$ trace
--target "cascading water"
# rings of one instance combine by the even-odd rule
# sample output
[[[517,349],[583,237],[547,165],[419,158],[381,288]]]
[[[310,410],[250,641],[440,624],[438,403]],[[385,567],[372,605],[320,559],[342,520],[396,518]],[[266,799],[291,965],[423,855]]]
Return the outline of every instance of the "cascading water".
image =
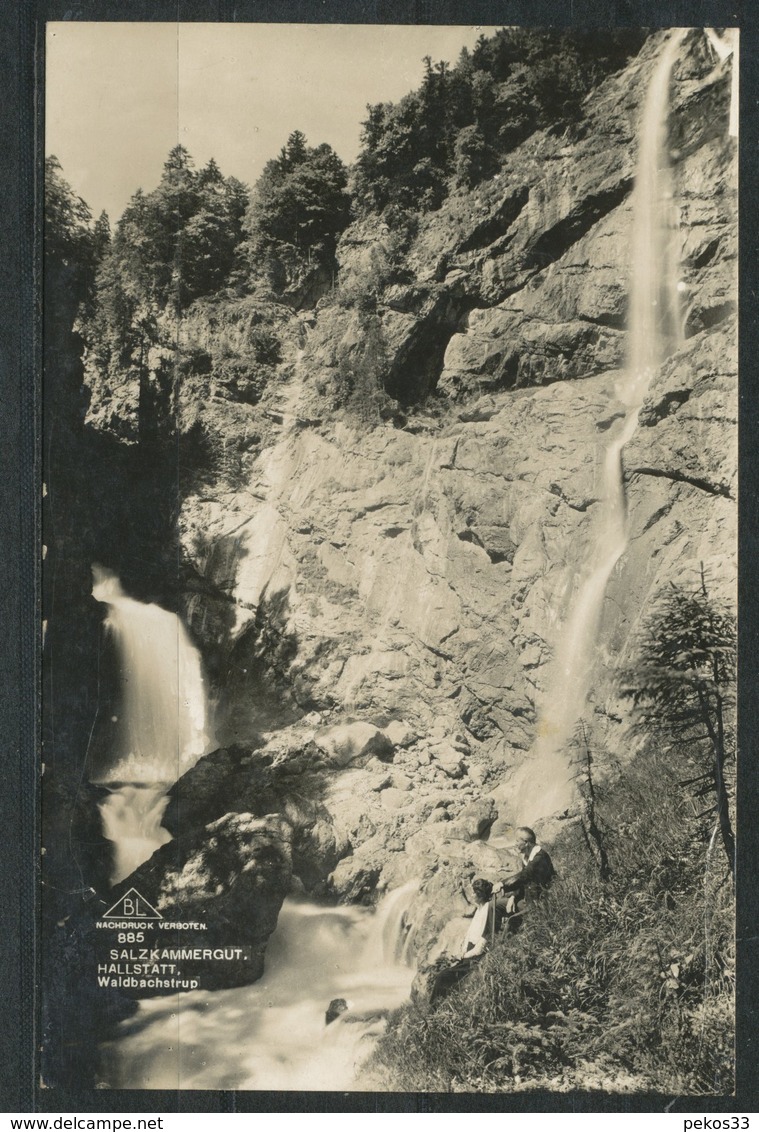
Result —
[[[516,807],[529,819],[536,804],[544,815],[565,808],[571,800],[571,778],[564,751],[585,708],[592,673],[604,599],[609,580],[627,545],[626,504],[621,453],[637,427],[639,412],[655,371],[680,344],[682,332],[678,286],[680,244],[668,145],[669,89],[673,67],[685,30],[677,30],[668,39],[649,85],[641,120],[638,163],[633,200],[633,224],[626,369],[614,392],[627,409],[621,426],[604,455],[601,498],[588,557],[578,579],[575,595],[557,643],[545,704],[541,712],[531,759],[525,765],[524,782],[514,784]]]
[[[171,840],[171,836],[161,824],[168,800],[166,792],[171,782],[163,783],[102,783],[109,792],[99,805],[104,836],[114,845],[114,857],[111,881],[114,885],[129,875],[153,854],[157,848]]]
[[[171,837],[161,826],[168,787],[207,750],[205,693],[199,656],[177,616],[157,605],[138,602],[124,593],[117,577],[101,567],[93,566],[93,597],[109,606],[105,627],[115,646],[121,672],[122,700],[120,714],[111,720],[108,768],[93,776],[95,781],[109,791],[100,805],[104,834],[114,845],[113,884],[128,875]]]
[[[678,275],[679,271],[680,240],[668,143],[669,89],[672,69],[685,31],[673,33],[662,53],[647,94],[640,131],[640,146],[634,196],[631,287],[628,326],[628,370],[618,393],[637,423],[637,413],[647,392],[654,372],[682,342]]]
[[[102,1078],[111,1087],[150,1088],[356,1088],[362,1065],[384,1025],[385,1015],[408,997],[413,976],[410,941],[404,916],[417,887],[413,882],[388,895],[375,912],[357,907],[330,908],[286,900],[267,950],[265,976],[253,986],[226,991],[196,991],[139,1004],[138,1011],[102,1050]],[[143,604],[125,595],[116,576],[95,566],[93,595],[109,607],[106,628],[116,647],[122,675],[122,710],[113,720],[109,765],[96,779],[109,793],[100,806],[105,834],[115,845],[114,883],[128,875],[171,837],[161,826],[168,785],[194,764],[207,747],[204,691],[199,657],[177,617],[155,605]],[[344,1000],[345,1010],[328,1025],[325,1014],[332,999]]]
[[[362,907],[323,907],[287,899],[267,948],[265,975],[253,986],[213,992],[191,991],[178,998],[142,1001],[135,1016],[120,1024],[116,1037],[101,1050],[101,1075],[109,1087],[207,1089],[301,1089],[318,1090],[372,1088],[378,1084],[362,1078],[362,1067],[384,1025],[385,1014],[407,1000],[414,972],[410,959],[405,914],[418,886],[412,882],[387,895],[374,912]],[[347,1009],[328,1025],[324,1014],[335,998],[345,999]]]

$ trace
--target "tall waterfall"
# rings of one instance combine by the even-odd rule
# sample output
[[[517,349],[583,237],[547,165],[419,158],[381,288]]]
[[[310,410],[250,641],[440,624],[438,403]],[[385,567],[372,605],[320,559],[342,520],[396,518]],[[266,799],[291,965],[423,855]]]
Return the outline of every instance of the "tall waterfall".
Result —
[[[205,693],[199,656],[177,616],[154,604],[142,603],[125,595],[117,577],[101,567],[93,566],[93,597],[109,606],[105,628],[114,645],[120,667],[122,699],[119,715],[112,717],[108,741],[110,766],[93,777],[110,792],[101,804],[104,834],[115,845],[114,883],[126,876],[171,837],[161,826],[167,788],[203,754],[207,746]]]
[[[685,31],[672,34],[663,52],[651,81],[644,106],[634,198],[631,279],[629,298],[627,373],[619,393],[635,422],[654,372],[681,343],[682,335],[678,281],[680,246],[678,219],[668,147],[669,88],[672,69]]]
[[[685,30],[677,30],[669,37],[655,69],[644,104],[639,137],[639,151],[634,194],[626,369],[614,392],[627,409],[623,421],[604,453],[601,491],[591,541],[591,550],[579,574],[569,613],[558,639],[544,705],[540,714],[532,758],[525,765],[525,781],[517,785],[515,802],[526,812],[523,820],[531,820],[530,808],[538,803],[543,814],[565,808],[572,798],[565,749],[584,710],[594,665],[605,592],[612,572],[627,546],[627,517],[621,453],[637,427],[639,412],[656,369],[679,346],[682,336],[678,287],[679,233],[668,147],[669,86],[673,67]]]

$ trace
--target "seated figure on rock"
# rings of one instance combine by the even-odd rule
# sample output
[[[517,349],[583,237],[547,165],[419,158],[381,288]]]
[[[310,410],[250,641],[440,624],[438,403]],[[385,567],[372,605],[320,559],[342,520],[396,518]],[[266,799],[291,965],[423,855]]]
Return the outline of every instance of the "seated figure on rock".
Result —
[[[556,874],[550,855],[537,841],[534,831],[528,826],[518,828],[516,843],[522,859],[522,868],[499,884],[494,889],[497,907],[503,916],[507,917],[506,926],[509,931],[515,931],[521,924],[521,916],[526,904],[540,896],[550,885]]]
[[[519,929],[526,904],[540,896],[551,884],[556,874],[549,854],[537,841],[534,831],[528,827],[520,827],[517,831],[516,845],[521,856],[522,868],[494,886],[490,881],[479,877],[471,883],[476,904],[469,926],[463,939],[453,956],[448,951],[429,967],[421,969],[412,988],[412,997],[434,1003],[465,978],[494,942],[497,933],[503,929],[511,933]]]
[[[501,912],[493,899],[493,888],[492,883],[480,877],[471,882],[476,904],[470,923],[453,963],[450,956],[445,956],[435,967],[429,991],[429,999],[430,1003],[443,996],[463,979],[488,949],[500,927]]]

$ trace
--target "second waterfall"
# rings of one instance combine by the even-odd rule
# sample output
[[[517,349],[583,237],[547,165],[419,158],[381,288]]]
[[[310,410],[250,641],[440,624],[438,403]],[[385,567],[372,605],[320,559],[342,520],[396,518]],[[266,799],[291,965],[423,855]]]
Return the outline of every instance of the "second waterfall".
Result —
[[[518,806],[526,810],[539,791],[543,812],[559,811],[567,805],[572,790],[565,751],[586,705],[595,660],[604,600],[610,576],[626,549],[628,536],[622,453],[636,429],[641,408],[656,369],[678,348],[682,337],[678,275],[680,242],[669,150],[669,90],[674,66],[685,31],[676,29],[667,40],[648,89],[641,120],[633,206],[626,367],[613,392],[626,410],[620,426],[604,452],[598,505],[587,558],[577,571],[570,609],[558,635],[549,682],[540,714],[532,757],[525,765],[530,780],[518,787]]]
[[[161,826],[168,787],[207,750],[206,700],[199,655],[176,615],[156,605],[139,602],[124,593],[117,577],[100,566],[93,566],[93,597],[109,607],[105,628],[115,648],[121,676],[121,705],[109,721],[104,766],[96,768],[92,778],[108,792],[100,805],[104,836],[114,844],[114,866],[111,879],[115,884],[128,875],[171,837]]]

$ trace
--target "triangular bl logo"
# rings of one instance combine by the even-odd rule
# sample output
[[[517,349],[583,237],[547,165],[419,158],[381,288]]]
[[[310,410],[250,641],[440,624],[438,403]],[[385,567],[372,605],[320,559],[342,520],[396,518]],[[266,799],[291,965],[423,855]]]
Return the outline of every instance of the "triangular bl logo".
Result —
[[[161,914],[132,887],[128,892],[115,903],[108,911],[104,913],[101,919],[115,918],[120,919],[162,919]]]

